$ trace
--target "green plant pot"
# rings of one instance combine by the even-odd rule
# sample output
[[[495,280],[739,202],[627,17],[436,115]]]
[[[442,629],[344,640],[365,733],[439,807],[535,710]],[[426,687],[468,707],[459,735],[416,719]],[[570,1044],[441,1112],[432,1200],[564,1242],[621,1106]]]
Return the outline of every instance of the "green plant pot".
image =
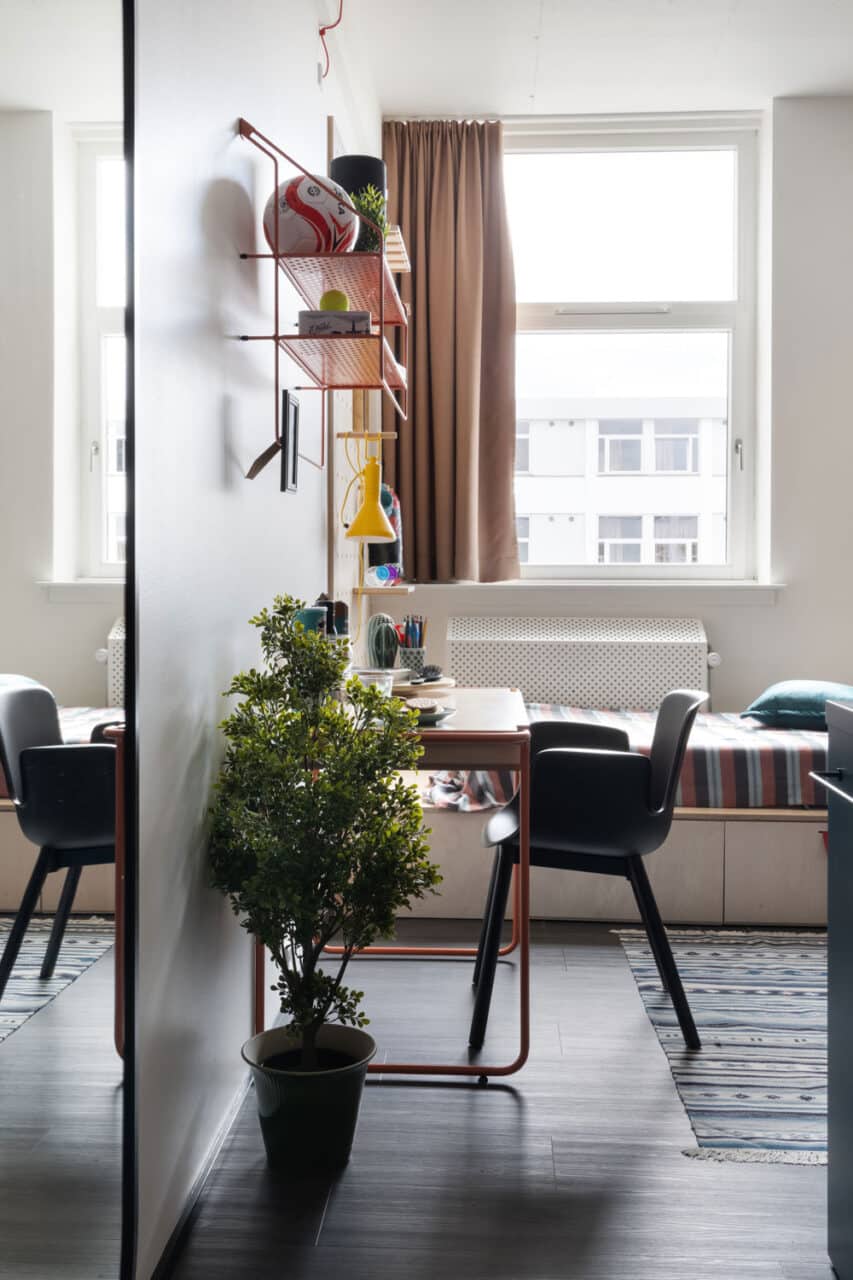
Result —
[[[334,1169],[345,1165],[350,1156],[368,1064],[376,1053],[376,1044],[368,1034],[356,1028],[328,1025],[318,1030],[317,1050],[330,1050],[351,1059],[346,1065],[306,1072],[264,1066],[266,1060],[299,1048],[301,1038],[287,1027],[275,1028],[258,1034],[244,1044],[241,1055],[251,1069],[256,1091],[260,1124],[269,1166],[276,1169]]]

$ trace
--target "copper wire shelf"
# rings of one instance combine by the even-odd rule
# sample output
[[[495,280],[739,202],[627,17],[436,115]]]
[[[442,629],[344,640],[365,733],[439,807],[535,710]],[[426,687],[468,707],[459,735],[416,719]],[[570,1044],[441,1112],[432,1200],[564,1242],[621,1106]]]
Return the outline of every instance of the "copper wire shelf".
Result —
[[[273,221],[273,253],[241,253],[243,259],[267,259],[275,263],[274,326],[273,335],[241,335],[247,341],[273,340],[275,355],[275,440],[281,439],[280,389],[281,377],[279,362],[282,352],[294,360],[320,390],[380,390],[389,398],[397,413],[405,420],[408,412],[408,391],[405,365],[408,352],[408,318],[386,257],[384,237],[382,251],[369,253],[320,253],[313,255],[293,255],[280,253],[278,218]],[[346,292],[352,310],[368,311],[378,332],[361,335],[282,335],[279,287],[280,272],[284,274],[310,309],[318,308],[321,295],[331,288]],[[279,188],[279,160],[290,164],[357,212],[351,202],[328,186],[328,180],[312,174],[242,117],[239,122],[239,134],[272,162],[275,191]],[[401,330],[401,364],[396,360],[384,334],[389,326]],[[381,230],[368,218],[358,215],[381,236]]]
[[[366,335],[304,336],[300,335],[282,336],[279,341],[282,348],[316,383],[333,390],[357,388],[402,391],[406,389],[405,371],[397,362],[386,339],[379,334]],[[383,377],[379,375],[379,344],[382,348],[383,364]]]
[[[310,256],[281,255],[278,260],[281,269],[293,284],[300,296],[310,309],[318,309],[321,295],[329,290],[340,290],[348,296],[351,311],[369,311],[373,317],[378,317],[381,311],[379,299],[379,275],[384,283],[384,326],[407,324],[406,313],[384,254],[354,252],[321,254]]]

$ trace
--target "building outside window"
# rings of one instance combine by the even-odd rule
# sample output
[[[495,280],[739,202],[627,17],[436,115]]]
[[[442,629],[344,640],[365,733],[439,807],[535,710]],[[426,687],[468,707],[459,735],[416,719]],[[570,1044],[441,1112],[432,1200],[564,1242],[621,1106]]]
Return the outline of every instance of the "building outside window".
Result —
[[[725,116],[702,121],[667,118],[506,126],[505,176],[518,296],[516,509],[524,529],[524,577],[748,577],[752,571],[755,267],[756,118]],[[559,236],[543,234],[551,210],[559,220]]]
[[[610,421],[600,420],[598,424],[598,468],[601,473],[614,473],[639,472],[643,470],[643,423],[630,421]]]
[[[699,516],[654,516],[654,563],[693,564],[698,563],[699,553],[698,528],[699,524]]]
[[[696,474],[699,469],[699,421],[663,420],[654,423],[654,470],[659,473],[683,473]]]
[[[598,521],[598,562],[604,564],[641,563],[642,555],[642,532],[643,520],[642,516],[599,516]]]

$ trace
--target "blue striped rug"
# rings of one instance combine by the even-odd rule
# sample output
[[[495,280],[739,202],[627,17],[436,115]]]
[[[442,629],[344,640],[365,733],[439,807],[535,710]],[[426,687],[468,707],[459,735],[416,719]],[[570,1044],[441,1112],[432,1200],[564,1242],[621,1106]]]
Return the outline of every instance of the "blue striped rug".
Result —
[[[650,1019],[666,1056],[699,1146],[685,1153],[707,1159],[796,1163],[826,1163],[826,935],[820,931],[811,933],[672,929],[667,932],[703,1046],[699,1053],[686,1052],[671,1002],[663,990],[645,934],[638,930],[617,930]]]
[[[112,946],[114,939],[113,921],[100,917],[72,917],[67,926],[52,979],[42,980],[39,975],[52,923],[52,917],[39,917],[31,922],[0,1004],[0,1043],[71,984]],[[1,916],[0,921],[0,952],[4,946],[15,917]]]

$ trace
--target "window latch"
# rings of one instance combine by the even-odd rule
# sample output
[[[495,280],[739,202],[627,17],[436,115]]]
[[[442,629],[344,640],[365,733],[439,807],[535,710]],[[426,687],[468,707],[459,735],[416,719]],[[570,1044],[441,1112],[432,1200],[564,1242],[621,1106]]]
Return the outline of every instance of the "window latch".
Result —
[[[93,440],[90,444],[89,451],[89,469],[90,473],[94,471],[95,467],[95,461],[100,455],[100,445],[97,440]]]
[[[736,438],[733,447],[735,457],[737,461],[738,470],[743,472],[744,468],[744,443],[742,438]]]

